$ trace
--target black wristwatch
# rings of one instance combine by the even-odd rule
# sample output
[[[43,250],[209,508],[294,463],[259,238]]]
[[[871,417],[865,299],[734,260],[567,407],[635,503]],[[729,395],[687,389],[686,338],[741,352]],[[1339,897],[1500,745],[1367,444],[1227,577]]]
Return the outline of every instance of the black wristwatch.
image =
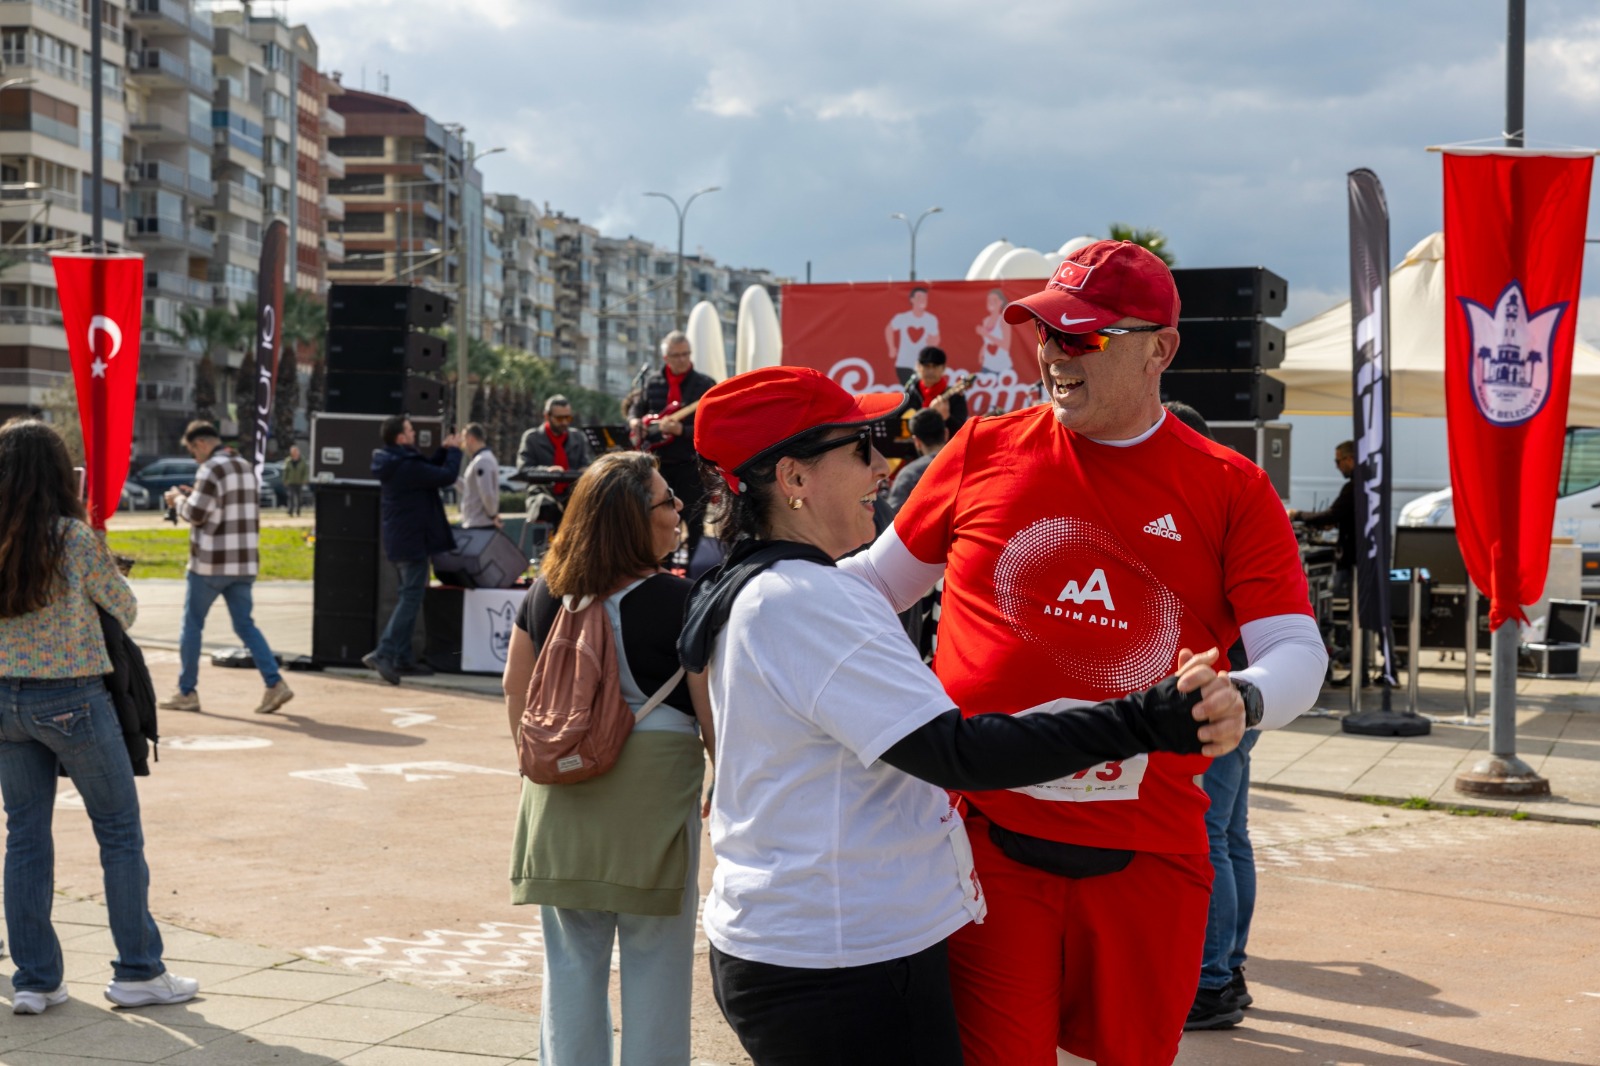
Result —
[[[1243,700],[1245,707],[1245,723],[1247,728],[1255,728],[1260,724],[1264,713],[1264,702],[1258,688],[1248,680],[1232,676],[1230,679]]]

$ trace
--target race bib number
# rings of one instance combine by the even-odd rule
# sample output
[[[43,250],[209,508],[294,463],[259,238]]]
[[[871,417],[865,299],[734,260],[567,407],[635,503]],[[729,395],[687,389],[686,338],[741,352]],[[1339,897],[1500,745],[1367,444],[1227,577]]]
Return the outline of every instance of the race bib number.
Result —
[[[1148,765],[1148,755],[1142,753],[1126,759],[1103,763],[1063,778],[1037,785],[1021,787],[1010,790],[1036,798],[1060,802],[1094,802],[1138,799],[1141,783]]]

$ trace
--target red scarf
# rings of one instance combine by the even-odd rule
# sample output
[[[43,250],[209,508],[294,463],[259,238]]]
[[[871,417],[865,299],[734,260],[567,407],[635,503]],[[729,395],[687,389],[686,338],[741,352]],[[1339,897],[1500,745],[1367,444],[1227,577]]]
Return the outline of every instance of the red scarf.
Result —
[[[936,385],[930,387],[918,378],[917,386],[921,395],[923,409],[928,408],[935,399],[945,392],[948,386],[948,380],[942,377]]]
[[[693,369],[686,370],[683,375],[676,375],[668,368],[664,367],[663,371],[667,387],[667,400],[669,407],[675,405],[681,405],[682,401],[681,387],[682,383]]]
[[[568,432],[564,431],[557,435],[554,431],[552,426],[547,422],[544,426],[544,430],[552,445],[553,453],[552,465],[558,466],[563,469],[570,469],[565,444]],[[571,482],[556,482],[553,487],[557,496],[563,493],[570,487]]]

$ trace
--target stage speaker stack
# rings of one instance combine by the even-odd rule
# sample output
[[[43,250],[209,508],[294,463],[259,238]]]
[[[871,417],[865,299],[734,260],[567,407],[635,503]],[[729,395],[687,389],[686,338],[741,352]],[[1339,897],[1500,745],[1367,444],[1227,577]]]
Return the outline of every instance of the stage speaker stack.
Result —
[[[377,483],[325,481],[313,484],[315,499],[315,546],[313,572],[313,614],[312,657],[320,665],[359,666],[361,657],[377,647],[378,639],[398,599],[398,577],[393,567],[385,563],[381,546],[380,489]],[[421,656],[420,627],[413,634],[413,655]]]
[[[1265,267],[1173,269],[1181,304],[1178,326],[1182,341],[1171,368],[1162,376],[1161,399],[1187,402],[1206,419],[1217,441],[1250,458],[1265,470],[1282,499],[1289,496],[1289,425],[1274,422],[1284,409],[1285,385],[1267,372],[1280,366],[1285,356],[1285,332],[1264,319],[1281,316],[1287,304],[1287,282]]]
[[[437,375],[447,356],[442,339],[422,331],[442,326],[452,309],[448,298],[415,286],[338,284],[330,288],[328,301],[327,374],[326,411],[331,414],[407,415],[417,419],[442,418],[446,385]]]

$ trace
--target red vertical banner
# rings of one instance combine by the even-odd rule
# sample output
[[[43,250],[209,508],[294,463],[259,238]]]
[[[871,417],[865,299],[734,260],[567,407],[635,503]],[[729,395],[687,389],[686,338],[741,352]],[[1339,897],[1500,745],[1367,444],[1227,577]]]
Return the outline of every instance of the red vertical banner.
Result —
[[[52,259],[75,384],[85,452],[87,503],[92,526],[101,530],[116,509],[129,467],[139,362],[144,278],[144,257],[56,254]]]
[[[1444,213],[1446,290],[1445,390],[1456,535],[1471,579],[1490,596],[1490,628],[1497,629],[1508,620],[1526,621],[1521,605],[1538,601],[1546,580],[1567,411],[1593,155],[1492,151],[1447,151],[1444,157]]]

